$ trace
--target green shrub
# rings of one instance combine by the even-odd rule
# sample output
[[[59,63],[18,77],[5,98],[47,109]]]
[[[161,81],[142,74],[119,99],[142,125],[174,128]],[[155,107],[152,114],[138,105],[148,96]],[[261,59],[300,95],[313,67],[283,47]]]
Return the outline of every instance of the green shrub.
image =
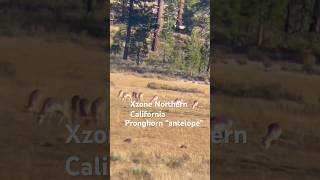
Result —
[[[148,83],[147,87],[151,89],[156,89],[169,90],[182,92],[197,93],[203,93],[202,91],[196,88],[185,88],[174,86],[167,85],[165,84],[161,84],[153,82],[149,83]]]

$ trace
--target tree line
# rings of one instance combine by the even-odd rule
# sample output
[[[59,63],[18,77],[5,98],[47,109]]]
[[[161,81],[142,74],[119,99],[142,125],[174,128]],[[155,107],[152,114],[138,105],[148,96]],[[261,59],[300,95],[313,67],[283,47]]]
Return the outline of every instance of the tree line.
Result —
[[[111,25],[120,27],[118,32],[115,36],[114,43],[111,48],[112,52],[118,55],[122,54],[121,59],[126,60],[130,59],[136,61],[137,65],[141,64],[143,61],[152,60],[166,64],[170,64],[179,69],[191,72],[204,72],[209,71],[209,59],[210,21],[210,13],[209,0],[142,0],[113,0],[111,10]]]
[[[222,35],[220,37],[216,35],[215,39],[217,43],[227,43],[233,46],[250,46],[265,47],[290,46],[290,43],[304,43],[303,45],[299,44],[292,48],[301,48],[311,42],[317,43],[315,40],[319,41],[320,23],[320,0],[267,0],[263,1],[257,0],[215,0],[213,3],[215,17],[217,29],[217,34]]]

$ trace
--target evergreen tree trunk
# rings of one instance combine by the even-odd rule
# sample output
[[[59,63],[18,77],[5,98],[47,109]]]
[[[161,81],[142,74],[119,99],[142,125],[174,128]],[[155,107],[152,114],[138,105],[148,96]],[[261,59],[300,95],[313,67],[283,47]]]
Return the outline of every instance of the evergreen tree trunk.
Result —
[[[122,16],[125,17],[127,16],[127,1],[129,0],[122,0]]]
[[[261,1],[259,4],[259,12],[257,32],[257,45],[259,48],[262,44],[264,39],[264,16],[265,16],[262,10],[263,10],[263,8],[261,4]]]
[[[285,33],[289,33],[290,29],[290,16],[291,4],[291,0],[289,0],[287,6],[287,11],[285,21],[284,31]]]
[[[93,0],[85,0],[86,9],[86,13],[89,14],[93,11]]]
[[[262,45],[264,38],[264,26],[263,22],[260,22],[258,28],[257,46],[260,47]]]
[[[164,0],[158,0],[158,8],[157,21],[158,27],[154,34],[154,36],[152,46],[152,51],[157,51],[158,49],[159,43],[159,39],[161,32],[163,28],[163,21],[164,5]]]
[[[211,66],[210,62],[210,60],[207,66],[206,71],[207,72],[211,71],[210,70],[210,64]]]
[[[311,23],[309,28],[309,32],[319,32],[320,26],[320,0],[315,0],[315,3],[313,8],[313,12],[311,20]]]
[[[126,60],[128,59],[129,49],[130,40],[131,36],[131,31],[132,25],[131,21],[133,6],[133,1],[135,0],[130,0],[129,13],[127,24],[127,33],[125,41],[125,46],[124,50],[123,59]]]
[[[178,29],[180,25],[181,27],[183,24],[183,17],[185,2],[185,0],[180,0],[179,5],[178,15],[177,17],[176,26]]]
[[[302,5],[300,13],[300,20],[298,30],[300,32],[302,32],[304,27],[305,21],[306,4],[306,2],[304,1],[302,1]]]
[[[163,56],[163,65],[166,61],[166,49],[164,47]]]
[[[140,48],[138,48],[137,51],[137,55],[136,64],[139,65],[140,65]]]

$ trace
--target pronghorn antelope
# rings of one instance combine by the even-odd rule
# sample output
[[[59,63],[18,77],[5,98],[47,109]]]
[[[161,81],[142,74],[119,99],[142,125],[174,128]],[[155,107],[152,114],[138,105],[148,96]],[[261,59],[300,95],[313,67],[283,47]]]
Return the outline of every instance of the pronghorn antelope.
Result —
[[[71,118],[72,123],[76,123],[75,122],[78,118],[77,116],[79,112],[79,106],[80,96],[78,95],[74,95],[71,100],[71,116],[72,120]]]
[[[142,101],[143,99],[144,94],[141,92],[139,93],[138,94],[138,101]]]
[[[51,98],[47,98],[44,102],[42,106],[41,110],[38,115],[38,123],[41,124],[45,121],[43,120],[49,119],[49,122],[53,120],[51,119],[55,119],[55,115],[59,115],[60,117],[58,124],[59,123],[60,125],[62,121],[65,120],[69,123],[71,119],[70,116],[69,112],[70,110],[69,102],[67,101],[63,101],[59,99]]]
[[[173,101],[176,103],[182,103],[183,101],[183,99],[181,98],[177,98]]]
[[[121,89],[118,93],[117,97],[120,98],[124,97],[123,96],[124,91],[122,90]]]
[[[138,100],[138,93],[133,91],[132,94],[131,99],[134,100]]]
[[[94,125],[97,125],[99,120],[100,118],[101,120],[105,107],[105,103],[102,98],[103,97],[99,97],[97,98],[92,102],[90,110],[90,113],[93,119]]]
[[[25,106],[25,111],[29,112],[33,114],[35,114],[39,112],[41,108],[41,102],[43,99],[43,95],[42,91],[38,90],[40,89],[36,89],[34,90],[30,93],[28,101],[26,105]]]
[[[271,123],[268,127],[267,133],[265,137],[263,137],[263,141],[262,143],[265,149],[268,149],[273,141],[277,140],[280,136],[282,134],[282,130],[280,126],[278,125],[280,124],[275,123]]]
[[[85,98],[81,98],[79,101],[79,113],[80,117],[85,118],[87,118],[89,116],[90,110],[90,104],[89,100]]]
[[[199,102],[196,100],[193,102],[192,109],[195,109],[197,106],[198,108]]]
[[[131,94],[124,92],[122,96],[122,101],[126,101],[124,100],[129,99],[131,102],[132,98]]]
[[[141,101],[143,98],[143,93],[141,92],[137,93],[139,92],[134,92],[133,90],[132,94],[132,98],[131,96],[132,100]]]
[[[159,100],[159,97],[156,95],[154,96],[153,97],[150,101],[152,103],[153,103]]]

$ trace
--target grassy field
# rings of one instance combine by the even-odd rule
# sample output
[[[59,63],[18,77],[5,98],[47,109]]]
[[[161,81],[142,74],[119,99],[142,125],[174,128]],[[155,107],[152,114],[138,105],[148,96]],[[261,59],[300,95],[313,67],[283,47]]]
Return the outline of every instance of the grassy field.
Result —
[[[107,64],[105,54],[102,50],[89,45],[91,48],[64,39],[60,37],[49,36],[42,38],[35,38],[25,37],[16,38],[0,37],[0,48],[2,52],[0,56],[0,79],[1,85],[0,92],[1,96],[0,109],[0,139],[1,143],[0,152],[1,156],[0,169],[0,179],[20,180],[29,179],[48,179],[88,179],[88,177],[72,177],[65,173],[65,162],[67,158],[72,155],[76,155],[80,157],[82,161],[92,161],[97,154],[101,154],[106,151],[103,146],[95,144],[90,145],[66,144],[64,143],[69,134],[64,126],[59,126],[39,127],[35,125],[34,120],[27,113],[23,112],[23,108],[31,91],[36,88],[40,89],[45,93],[46,97],[69,98],[73,95],[78,94],[91,100],[99,96],[104,97],[105,93],[104,83]],[[91,177],[91,179],[101,179],[98,177]]]
[[[188,81],[168,80],[125,73],[111,73],[111,120],[110,124],[111,142],[111,179],[158,179],[162,180],[167,179],[179,180],[186,179],[209,179],[210,170],[209,127],[209,85],[202,85]],[[171,120],[204,120],[202,126],[198,128],[182,127],[148,127],[144,128],[140,127],[124,127],[124,120],[129,118],[129,112],[134,109],[129,107],[129,102],[122,102],[117,96],[119,89],[129,93],[133,91],[145,93],[144,101],[149,101],[154,95],[158,95],[161,101],[168,101],[177,98],[182,98],[190,104],[197,98],[199,102],[199,108],[193,111],[190,107],[186,109],[172,109],[167,108],[161,110],[166,112],[167,118]],[[184,89],[197,88],[204,93],[194,93],[148,88],[148,84],[151,82],[168,85]],[[152,111],[158,111],[153,108]],[[131,119],[136,121],[138,119]],[[131,140],[129,143],[128,138]]]
[[[229,84],[239,84],[246,87],[258,86],[268,84],[276,84],[281,87],[281,91],[301,96],[301,100],[293,101],[280,98],[273,99],[245,96],[247,97],[235,96],[221,92],[215,93],[213,97],[214,104],[213,111],[214,115],[234,119],[234,130],[245,130],[247,133],[247,144],[216,144],[214,150],[214,178],[219,179],[231,180],[238,179],[254,180],[258,179],[297,180],[305,179],[312,180],[318,179],[320,175],[320,170],[317,164],[320,159],[319,151],[320,147],[319,143],[320,139],[319,127],[320,107],[319,97],[320,87],[320,76],[311,75],[299,72],[289,72],[280,70],[281,63],[275,63],[270,69],[266,70],[262,63],[250,62],[245,65],[240,65],[235,61],[231,59],[225,59],[223,63],[219,62],[214,65],[213,74],[216,84],[228,85]],[[266,133],[268,125],[274,122],[279,123],[283,130],[280,140],[273,144],[270,149],[264,150],[261,145],[262,138]]]
[[[44,127],[40,129],[34,124],[34,120],[21,110],[26,102],[29,92],[35,88],[41,88],[49,97],[68,98],[75,94],[79,94],[92,100],[98,96],[104,96],[105,68],[106,64],[104,52],[99,49],[89,48],[72,42],[54,38],[16,38],[0,37],[0,46],[2,50],[0,61],[1,102],[0,111],[1,148],[0,179],[73,179],[64,172],[64,164],[67,157],[71,155],[77,155],[86,160],[91,160],[97,154],[103,153],[104,147],[97,145],[78,145],[72,144],[66,145],[64,142],[68,135],[64,127]],[[280,84],[283,91],[301,95],[302,99],[298,101],[292,101],[279,98],[271,100],[263,98],[233,96],[227,95],[222,92],[214,95],[214,115],[234,119],[234,129],[247,130],[248,144],[220,144],[215,146],[213,159],[215,166],[215,179],[266,179],[293,180],[304,179],[309,180],[318,179],[320,170],[318,164],[320,157],[318,153],[320,149],[319,118],[320,77],[302,73],[282,71],[276,64],[266,71],[262,64],[250,62],[246,65],[240,65],[231,60],[226,63],[216,63],[212,73],[217,84],[246,84],[250,86],[265,84]],[[209,123],[208,119],[209,111],[209,86],[188,82],[122,73],[111,73],[111,92],[111,174],[114,179],[166,179],[170,177],[174,179],[209,179]],[[200,102],[199,110],[166,110],[170,118],[179,120],[184,119],[203,119],[205,123],[204,128],[191,129],[187,128],[145,128],[123,127],[123,121],[131,110],[126,104],[117,99],[116,95],[120,89],[127,91],[140,91],[145,93],[145,99],[150,99],[152,95],[157,94],[163,99],[170,100],[180,96],[190,102],[197,98]],[[284,131],[280,139],[266,151],[261,148],[261,139],[266,132],[266,128],[270,122],[278,122]],[[205,92],[194,94],[168,90],[158,90],[147,88],[149,82],[165,84],[185,88],[197,88]],[[74,177],[78,179],[88,179],[88,177]],[[130,137],[131,142],[124,141]],[[180,148],[183,144],[187,148]],[[90,177],[95,180],[99,177]]]

